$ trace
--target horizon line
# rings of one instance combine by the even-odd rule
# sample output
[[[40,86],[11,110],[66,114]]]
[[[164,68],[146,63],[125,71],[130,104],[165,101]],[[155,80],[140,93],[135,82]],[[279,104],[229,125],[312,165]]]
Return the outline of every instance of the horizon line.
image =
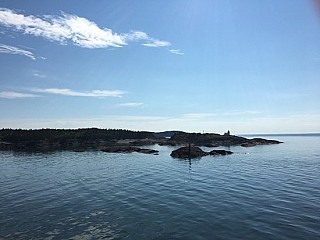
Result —
[[[146,132],[158,133],[165,132],[178,132],[193,133],[208,134],[206,133],[216,134],[220,134],[217,132],[196,132],[180,130],[166,130],[158,131],[142,130],[138,130],[122,128],[109,128],[89,127],[82,127],[78,128],[1,128],[0,131],[5,130],[31,130],[29,131],[38,130],[82,130],[89,129],[110,130],[122,130]],[[289,133],[236,133],[236,135],[245,136],[270,136],[275,135],[273,136],[300,135],[319,135],[320,131],[318,132],[303,132],[299,133],[295,132]]]

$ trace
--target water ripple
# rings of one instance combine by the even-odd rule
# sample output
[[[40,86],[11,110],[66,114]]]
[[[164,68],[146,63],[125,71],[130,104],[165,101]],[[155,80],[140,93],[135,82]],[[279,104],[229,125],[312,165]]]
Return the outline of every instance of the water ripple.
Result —
[[[291,140],[289,144],[251,148],[235,147],[231,156],[205,157],[200,160],[177,160],[168,156],[172,148],[156,146],[160,152],[159,156],[136,154],[111,154],[100,152],[59,152],[48,154],[15,154],[8,152],[0,152],[0,239],[213,239],[320,239],[320,166],[319,139],[311,139],[304,150],[298,147],[300,142]]]

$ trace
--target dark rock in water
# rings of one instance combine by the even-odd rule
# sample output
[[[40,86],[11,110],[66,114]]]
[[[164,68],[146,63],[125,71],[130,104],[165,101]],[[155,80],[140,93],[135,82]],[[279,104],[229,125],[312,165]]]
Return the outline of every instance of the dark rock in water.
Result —
[[[73,152],[85,152],[87,150],[81,149],[74,149]]]
[[[158,155],[159,151],[158,150],[148,149],[142,149],[140,148],[136,150],[136,152],[141,153],[147,154],[151,154]]]
[[[117,153],[129,153],[134,152],[135,148],[136,147],[126,146],[108,146],[103,148],[100,150],[104,152]]]
[[[282,143],[282,142],[275,140],[269,140],[261,138],[255,138],[251,139],[248,139],[248,141],[240,145],[243,147],[252,147],[258,145],[263,145],[278,144]]]
[[[135,152],[147,154],[157,154],[158,152],[157,150],[149,149],[144,149],[136,147],[128,146],[109,146],[101,149],[101,151],[111,153],[130,153]]]
[[[243,147],[253,147],[257,145],[254,143],[247,142],[240,145]]]
[[[176,158],[182,158],[187,159],[198,158],[209,155],[228,155],[233,153],[233,152],[225,150],[213,150],[210,152],[206,152],[199,148],[200,147],[189,146],[191,147],[185,146],[187,147],[182,147],[176,150],[172,151],[172,152],[170,156]]]
[[[190,146],[191,147],[186,146],[188,147],[182,147],[176,150],[172,151],[173,152],[169,155],[172,157],[177,158],[191,159],[192,158],[200,158],[200,157],[208,155],[208,153],[203,151],[203,150],[198,147]]]
[[[254,138],[250,140],[250,142],[255,143],[257,145],[264,145],[273,144],[277,144],[284,143],[276,140],[271,140],[260,138]]]
[[[232,151],[222,150],[213,150],[209,152],[209,155],[229,155],[234,153]]]
[[[211,148],[220,147],[218,145],[210,143],[204,144],[205,147],[213,147]]]

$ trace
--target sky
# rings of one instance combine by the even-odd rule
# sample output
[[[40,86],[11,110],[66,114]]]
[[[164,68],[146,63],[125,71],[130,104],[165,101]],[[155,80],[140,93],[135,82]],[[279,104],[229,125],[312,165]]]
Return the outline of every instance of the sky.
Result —
[[[27,1],[1,0],[0,8],[0,128],[38,129],[43,128],[83,128],[92,127],[155,131],[174,130],[223,133],[230,129],[231,134],[258,133],[303,133],[320,132],[320,3],[315,0],[241,0],[153,0],[130,1],[126,0],[90,1],[77,0],[59,1]]]

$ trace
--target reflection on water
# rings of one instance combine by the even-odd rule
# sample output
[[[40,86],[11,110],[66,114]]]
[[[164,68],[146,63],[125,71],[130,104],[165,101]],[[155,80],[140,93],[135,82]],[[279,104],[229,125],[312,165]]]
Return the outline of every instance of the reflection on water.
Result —
[[[226,239],[320,239],[320,205],[319,201],[320,191],[320,138],[314,137],[304,138],[302,142],[299,137],[281,137],[285,144],[249,148],[233,147],[229,148],[236,154],[226,156],[206,157],[194,160],[182,160],[172,159],[169,155],[173,148],[156,146],[160,152],[159,156],[138,154],[115,154],[99,152],[58,152],[47,154],[28,154],[0,152],[0,239]]]

